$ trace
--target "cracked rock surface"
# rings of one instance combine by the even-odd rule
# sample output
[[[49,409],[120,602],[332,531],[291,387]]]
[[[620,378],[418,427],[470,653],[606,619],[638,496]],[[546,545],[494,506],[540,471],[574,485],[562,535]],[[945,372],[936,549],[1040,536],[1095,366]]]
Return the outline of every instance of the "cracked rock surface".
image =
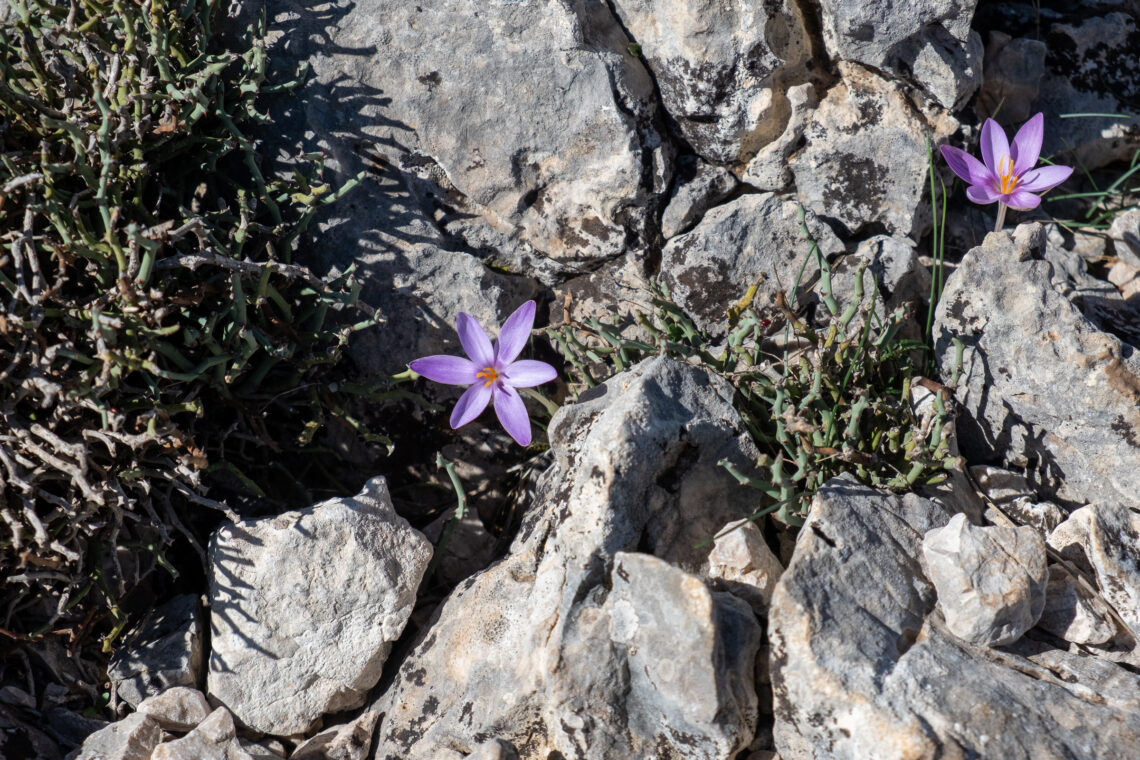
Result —
[[[716,462],[724,457],[743,462],[751,452],[740,418],[730,404],[731,387],[699,368],[657,357],[616,376],[555,416],[550,429],[556,463],[542,478],[535,510],[504,560],[462,583],[442,605],[437,618],[402,664],[393,684],[372,706],[386,716],[380,728],[376,757],[382,760],[436,758],[440,746],[470,752],[488,737],[509,743],[523,760],[552,756],[607,758],[648,757],[653,751],[679,758],[732,758],[751,742],[757,717],[753,664],[760,638],[760,629],[747,603],[707,588],[703,576],[710,547],[694,548],[729,521],[749,515],[749,498]]]
[[[1125,757],[1140,740],[1140,713],[1135,708],[1136,675],[1111,662],[1078,656],[1030,641],[999,652],[965,642],[949,632],[936,609],[936,594],[919,561],[923,534],[948,523],[949,515],[934,503],[913,495],[900,496],[874,490],[844,475],[819,490],[789,566],[777,584],[770,609],[771,674],[776,708],[775,744],[784,760],[860,760],[871,758],[1015,757]]]
[[[373,478],[356,497],[334,499],[274,517],[223,526],[215,534],[209,547],[212,648],[209,660],[208,694],[215,702],[226,706],[243,725],[283,737],[311,730],[323,714],[358,707],[380,676],[383,663],[411,613],[420,580],[432,555],[429,542],[394,512],[384,478]]]

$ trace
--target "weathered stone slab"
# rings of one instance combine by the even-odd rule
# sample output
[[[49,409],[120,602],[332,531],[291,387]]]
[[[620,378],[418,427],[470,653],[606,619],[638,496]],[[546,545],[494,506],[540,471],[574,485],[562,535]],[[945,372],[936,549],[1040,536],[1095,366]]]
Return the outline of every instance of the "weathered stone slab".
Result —
[[[774,318],[780,314],[775,307],[776,294],[783,289],[790,301],[794,294],[805,298],[817,280],[818,266],[803,235],[797,215],[798,204],[784,200],[772,193],[743,195],[708,212],[700,224],[690,232],[670,240],[662,252],[661,279],[668,287],[673,298],[694,320],[699,327],[716,336],[724,332],[727,310],[743,297],[750,285],[759,284],[753,301],[765,316]],[[807,217],[808,230],[817,238],[824,257],[832,257],[843,250],[843,245],[828,226],[809,213]]]
[[[1123,684],[1136,677],[1114,663],[1037,645],[1021,654],[973,646],[949,633],[936,610],[934,591],[918,559],[923,534],[946,523],[949,516],[933,503],[912,495],[900,496],[875,491],[846,477],[832,480],[818,492],[788,568],[777,585],[770,610],[769,632],[776,713],[775,744],[784,760],[905,760],[957,757],[995,757],[1023,760],[1045,757],[1127,757],[1140,742],[1140,711],[1124,695]],[[1068,663],[1063,677],[1034,661]]]
[[[957,636],[978,646],[997,646],[1013,643],[1038,622],[1045,605],[1045,588],[1048,576],[1044,538],[1032,527],[972,526],[963,514],[956,514],[946,526],[931,530],[923,537],[922,548],[926,571],[937,591],[939,604],[949,630]]]
[[[933,111],[919,113],[901,86],[855,64],[839,63],[842,80],[825,95],[810,122],[804,127],[804,147],[790,158],[798,195],[818,215],[835,219],[853,233],[870,224],[881,224],[889,234],[918,239],[931,223],[928,192],[926,133],[930,133],[934,144],[939,144],[957,129],[958,124],[949,114]]]
[[[948,280],[935,315],[936,350],[944,378],[954,375],[955,338],[966,345],[956,396],[968,414],[960,416],[957,425],[962,450],[971,461],[1030,465],[1029,481],[1041,495],[1079,503],[1094,501],[1138,505],[1140,480],[1140,356],[1115,336],[1104,332],[1053,285],[1051,265],[1041,260],[1045,237],[1039,225],[1021,225],[1015,235],[991,232],[981,246],[971,250]]]
[[[850,2],[846,0],[821,0],[824,41],[830,54],[841,60],[855,62],[906,77],[949,110],[956,110],[968,100],[981,82],[982,45],[980,37],[970,27],[977,0],[930,0],[919,3],[902,0],[884,0],[880,2]]]
[[[752,610],[730,595],[709,592],[697,574],[708,560],[709,547],[695,548],[728,522],[752,513],[751,497],[716,462],[725,457],[742,463],[756,454],[731,403],[732,387],[701,369],[663,357],[646,360],[588,393],[579,403],[562,407],[548,428],[556,462],[542,478],[535,502],[508,557],[457,586],[373,708],[384,713],[376,753],[378,760],[432,760],[475,751],[480,742],[494,738],[511,745],[523,760],[561,756],[624,759],[657,753],[679,758],[731,758],[750,743],[756,720],[754,675],[749,664],[760,642]]]
[[[663,107],[676,122],[687,143],[701,156],[715,163],[732,165],[745,162],[783,131],[790,111],[784,94],[789,85],[806,77],[805,65],[811,58],[811,48],[801,6],[789,0],[772,0],[760,4],[741,0],[616,0],[615,7],[622,22],[637,43],[658,85]]]
[[[432,554],[429,542],[394,512],[384,478],[372,478],[358,496],[328,500],[307,509],[221,527],[213,536],[209,547],[212,644],[208,681],[210,698],[230,709],[242,724],[263,732],[284,736],[306,733],[325,713],[358,707],[379,678],[384,661],[412,611],[418,586]]]

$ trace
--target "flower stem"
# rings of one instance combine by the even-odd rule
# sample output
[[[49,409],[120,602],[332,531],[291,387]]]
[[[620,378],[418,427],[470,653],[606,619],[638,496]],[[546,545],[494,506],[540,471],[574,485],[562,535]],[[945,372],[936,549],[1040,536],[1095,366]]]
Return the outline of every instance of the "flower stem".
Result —
[[[994,231],[996,232],[1001,231],[1004,224],[1007,208],[1006,204],[998,200],[998,210],[997,219]]]

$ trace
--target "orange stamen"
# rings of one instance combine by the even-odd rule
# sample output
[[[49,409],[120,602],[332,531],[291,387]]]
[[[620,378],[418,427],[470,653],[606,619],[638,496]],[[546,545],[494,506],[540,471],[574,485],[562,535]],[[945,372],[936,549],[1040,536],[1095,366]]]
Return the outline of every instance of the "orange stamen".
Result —
[[[493,367],[487,367],[476,373],[476,377],[485,380],[484,387],[489,387],[499,379],[499,372]]]
[[[1014,170],[1014,162],[1009,155],[1005,155],[999,161],[998,165],[1001,181],[1001,193],[1006,194],[1012,193],[1018,184],[1018,177],[1013,174]]]

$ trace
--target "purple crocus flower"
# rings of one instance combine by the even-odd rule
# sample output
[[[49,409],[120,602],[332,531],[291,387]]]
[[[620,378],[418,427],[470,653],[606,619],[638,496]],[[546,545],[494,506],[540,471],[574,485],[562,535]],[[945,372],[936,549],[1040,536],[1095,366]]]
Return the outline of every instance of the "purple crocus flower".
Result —
[[[457,402],[450,419],[451,428],[458,428],[477,418],[491,401],[503,429],[520,445],[529,445],[532,438],[530,421],[523,402],[516,389],[536,386],[556,379],[557,373],[553,366],[537,360],[516,360],[529,339],[536,308],[534,300],[522,304],[505,322],[494,345],[474,317],[461,311],[457,318],[457,330],[462,347],[469,358],[446,355],[434,355],[414,360],[408,366],[415,372],[438,383],[470,386]]]
[[[1018,131],[1011,145],[1001,127],[991,119],[986,120],[981,131],[981,149],[983,161],[979,161],[964,151],[950,146],[940,146],[941,153],[954,173],[969,184],[967,195],[970,200],[979,204],[999,203],[999,230],[1007,207],[1019,210],[1028,210],[1037,207],[1041,200],[1039,196],[1065,181],[1072,173],[1072,167],[1050,165],[1034,168],[1039,158],[1043,139],[1043,114],[1038,113],[1026,122]]]

